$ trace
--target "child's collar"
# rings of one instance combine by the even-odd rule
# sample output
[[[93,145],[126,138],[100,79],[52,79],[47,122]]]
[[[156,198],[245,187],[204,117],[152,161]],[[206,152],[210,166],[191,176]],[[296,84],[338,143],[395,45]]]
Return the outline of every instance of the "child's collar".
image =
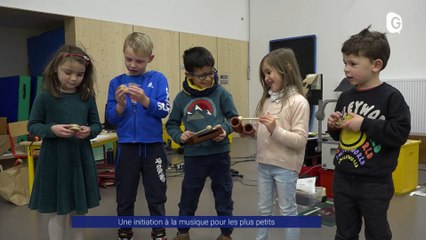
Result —
[[[212,81],[210,86],[209,87],[201,88],[192,83],[193,82],[187,79],[188,85],[191,88],[198,91],[202,91],[207,89],[213,87],[215,83],[215,81]]]

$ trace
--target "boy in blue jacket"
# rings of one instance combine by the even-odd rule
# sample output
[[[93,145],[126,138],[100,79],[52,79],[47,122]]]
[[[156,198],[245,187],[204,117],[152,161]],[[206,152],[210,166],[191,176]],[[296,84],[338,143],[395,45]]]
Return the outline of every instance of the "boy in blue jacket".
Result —
[[[162,73],[155,71],[146,71],[146,66],[155,58],[152,54],[153,44],[149,36],[142,33],[134,32],[127,36],[123,48],[125,63],[128,73],[120,75],[110,81],[106,113],[106,119],[117,127],[118,143],[118,148],[116,160],[115,178],[117,195],[117,216],[134,216],[134,207],[141,173],[150,216],[165,216],[166,188],[166,178],[167,156],[164,148],[162,134],[162,118],[166,117],[170,111],[168,84],[166,77]],[[118,240],[128,240],[133,239],[133,233],[131,228],[120,228],[118,232]],[[167,240],[165,228],[153,228],[151,236],[153,240]]]
[[[206,178],[210,177],[212,181],[211,186],[215,200],[215,205],[218,216],[232,216],[233,209],[232,192],[232,178],[230,172],[230,144],[227,136],[233,131],[228,120],[238,115],[231,95],[223,87],[218,84],[217,73],[214,67],[214,59],[209,51],[202,47],[194,47],[185,51],[183,57],[186,77],[182,87],[182,91],[178,93],[174,101],[172,111],[166,124],[166,130],[173,140],[184,147],[184,169],[185,173],[182,185],[182,189],[179,207],[179,216],[194,216]],[[220,129],[222,133],[213,139],[194,144],[187,144],[191,137],[209,126]],[[173,240],[189,240],[189,228],[178,228],[178,234]],[[218,240],[231,240],[232,228],[222,228]],[[181,130],[180,126],[183,121],[185,131]]]

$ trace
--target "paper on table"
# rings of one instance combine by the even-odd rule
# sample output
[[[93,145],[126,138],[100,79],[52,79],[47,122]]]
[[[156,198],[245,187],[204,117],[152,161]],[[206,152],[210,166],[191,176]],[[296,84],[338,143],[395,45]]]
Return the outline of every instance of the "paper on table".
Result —
[[[301,178],[297,180],[296,189],[299,190],[312,194],[316,193],[315,192],[315,187],[316,177],[311,177],[307,178]]]
[[[99,140],[101,140],[109,137],[107,136],[109,135],[103,135],[101,134],[96,137],[90,140],[91,142],[95,142]]]

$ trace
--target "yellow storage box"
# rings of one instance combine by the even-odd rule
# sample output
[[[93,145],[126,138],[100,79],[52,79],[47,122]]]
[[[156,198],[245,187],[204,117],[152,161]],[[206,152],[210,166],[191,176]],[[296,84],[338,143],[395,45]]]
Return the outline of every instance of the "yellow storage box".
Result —
[[[393,179],[395,190],[395,194],[400,195],[405,194],[414,190],[415,190],[418,184],[418,176],[419,154],[419,146],[422,141],[416,140],[408,140],[401,148],[398,160],[398,164],[397,167],[393,173]]]
[[[165,123],[163,123],[163,140],[165,143],[167,145],[171,147],[171,149],[176,149],[180,148],[180,145],[174,142],[170,136],[168,135],[165,127]],[[184,127],[182,124],[181,127],[182,131],[184,128]]]

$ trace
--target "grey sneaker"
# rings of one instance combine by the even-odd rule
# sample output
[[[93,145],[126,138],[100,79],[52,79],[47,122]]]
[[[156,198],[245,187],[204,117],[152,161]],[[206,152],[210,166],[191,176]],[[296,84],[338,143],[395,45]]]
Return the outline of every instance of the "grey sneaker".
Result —
[[[190,240],[189,233],[178,233],[177,236],[172,240]]]

